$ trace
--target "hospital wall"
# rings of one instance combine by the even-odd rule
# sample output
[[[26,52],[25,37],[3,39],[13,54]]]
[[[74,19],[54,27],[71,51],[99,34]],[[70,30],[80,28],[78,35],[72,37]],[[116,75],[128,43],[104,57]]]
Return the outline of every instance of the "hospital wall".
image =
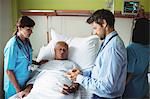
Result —
[[[103,8],[105,8],[116,11],[122,11],[123,7],[123,2],[124,0],[12,0],[13,22],[14,24],[20,15],[21,14],[17,11],[26,10],[95,10]],[[50,27],[54,27],[56,28],[56,32],[65,34],[69,34],[74,36],[78,36],[78,34],[80,34],[79,36],[84,36],[87,34],[89,35],[92,31],[88,24],[83,23],[87,19],[84,17],[80,18],[66,17],[49,17],[49,23],[48,30]],[[35,57],[36,57],[40,47],[43,45],[46,45],[47,41],[46,42],[47,37],[46,36],[47,28],[46,23],[47,25],[46,18],[47,17],[41,17],[39,16],[35,18],[36,17],[32,16],[36,20],[36,26],[34,26],[42,29],[37,30],[35,27],[35,32],[31,38],[33,42],[33,46],[33,47],[37,49],[33,51]],[[129,40],[131,33],[132,18],[116,18],[116,29],[119,33],[120,35],[123,39],[126,46],[129,42]],[[137,0],[141,2],[139,3],[144,6],[146,12],[150,12],[149,5],[149,0]],[[112,9],[107,7],[107,5],[108,1],[113,1],[114,5],[114,6]],[[39,36],[43,41],[37,44],[39,45],[35,44],[34,45],[34,41],[36,44],[36,39],[37,41]],[[71,27],[68,24],[76,25],[77,26],[72,27],[74,28],[68,29]],[[76,29],[78,28],[86,28],[84,29]],[[51,24],[51,20],[52,22],[54,24]],[[79,21],[77,23],[76,19],[77,20]],[[75,24],[79,24],[81,25],[77,25]],[[41,33],[43,34],[41,37]],[[79,22],[80,19],[81,22]],[[56,24],[54,23],[57,22]],[[80,32],[78,31],[81,30]]]
[[[3,72],[2,63],[2,58],[3,60],[2,51],[2,26],[1,28],[2,22],[1,24],[2,18],[2,4],[1,6],[2,2],[1,4],[2,0],[0,0],[0,98],[2,95],[2,73],[3,75],[2,70]]]
[[[111,9],[107,7],[107,3],[112,1],[114,2],[114,11],[122,11],[123,7],[123,1],[125,0],[11,0],[12,2],[12,11],[13,23],[15,23],[17,19],[20,15],[21,14],[17,11],[24,10],[95,10],[103,8]],[[150,12],[149,6],[150,2],[150,0],[137,0],[141,2],[139,3],[144,6],[145,12]]]
[[[92,31],[93,31],[90,25],[86,23],[86,20],[88,17],[66,16],[49,16],[47,21],[47,17],[45,16],[30,16],[35,22],[36,24],[34,28],[33,33],[30,39],[31,39],[31,43],[33,47],[33,56],[35,59],[38,55],[39,51],[42,46],[47,45],[48,41],[47,36],[47,31],[50,34],[50,30],[51,28],[55,30],[56,33],[63,34],[69,37],[85,37],[91,35]],[[116,30],[120,36],[123,40],[126,47],[129,44],[131,36],[131,30],[133,19],[131,18],[116,18],[115,27]],[[40,42],[36,42],[40,40]],[[49,34],[49,39],[50,37],[50,35]]]

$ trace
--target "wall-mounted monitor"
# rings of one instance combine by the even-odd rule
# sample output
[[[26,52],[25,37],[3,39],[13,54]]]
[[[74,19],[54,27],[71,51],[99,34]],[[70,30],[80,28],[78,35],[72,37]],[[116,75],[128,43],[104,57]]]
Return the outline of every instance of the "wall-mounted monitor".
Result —
[[[123,3],[123,9],[122,14],[125,14],[136,15],[138,11],[140,3],[138,0],[124,0]]]

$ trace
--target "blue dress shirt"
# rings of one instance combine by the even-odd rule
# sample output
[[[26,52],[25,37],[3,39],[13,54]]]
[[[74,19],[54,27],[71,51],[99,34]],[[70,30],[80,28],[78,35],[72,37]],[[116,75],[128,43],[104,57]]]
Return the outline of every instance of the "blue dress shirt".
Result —
[[[95,66],[90,70],[83,71],[83,75],[78,74],[76,81],[77,82],[85,88],[91,91],[91,93],[95,94],[100,97],[114,98],[117,97],[122,96],[123,93],[125,88],[126,76],[127,70],[126,72],[127,62],[127,54],[126,49],[123,42],[120,38],[119,36],[115,36],[114,35],[118,34],[114,31],[107,35],[104,41],[102,48],[99,52],[95,62]],[[114,36],[113,39],[112,36]],[[112,39],[110,40],[111,37]]]

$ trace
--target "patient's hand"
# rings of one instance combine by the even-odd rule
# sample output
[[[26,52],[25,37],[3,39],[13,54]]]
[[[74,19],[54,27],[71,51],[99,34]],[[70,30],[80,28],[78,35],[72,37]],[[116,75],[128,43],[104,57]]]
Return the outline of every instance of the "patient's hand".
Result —
[[[71,92],[76,92],[78,90],[79,86],[79,84],[77,83],[73,83],[70,87],[70,92],[73,93]]]
[[[64,84],[62,91],[63,94],[68,95],[70,91],[70,89],[68,85]]]
[[[70,86],[69,86],[65,84],[64,85],[62,92],[64,94],[68,95],[68,94],[76,92],[78,90],[79,84],[78,83],[74,83]]]

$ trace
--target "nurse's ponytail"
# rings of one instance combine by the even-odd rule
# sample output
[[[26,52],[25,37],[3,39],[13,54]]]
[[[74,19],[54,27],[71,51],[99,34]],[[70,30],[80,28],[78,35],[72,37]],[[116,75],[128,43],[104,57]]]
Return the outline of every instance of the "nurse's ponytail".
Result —
[[[18,28],[20,27],[21,28],[28,27],[32,27],[36,24],[35,23],[32,19],[27,16],[23,16],[20,18],[19,19],[16,24],[16,30],[13,34],[13,35],[17,35],[18,30],[19,32]]]

